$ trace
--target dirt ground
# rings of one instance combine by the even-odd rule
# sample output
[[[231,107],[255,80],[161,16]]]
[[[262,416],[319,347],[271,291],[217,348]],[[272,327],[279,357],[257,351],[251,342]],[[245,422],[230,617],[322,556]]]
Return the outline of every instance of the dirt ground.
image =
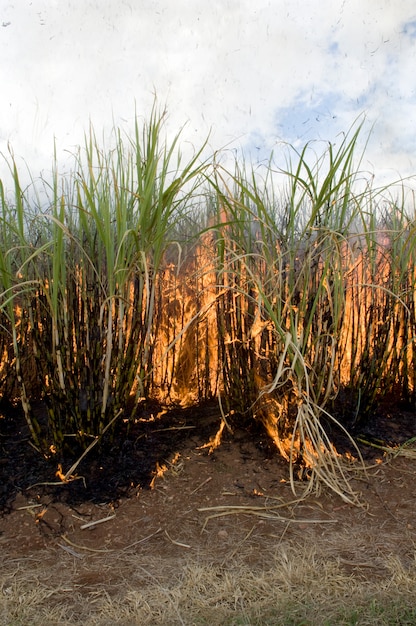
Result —
[[[163,415],[148,413],[129,438],[117,462],[110,447],[103,456],[93,456],[77,467],[75,480],[63,485],[54,474],[57,466],[45,468],[26,442],[26,456],[16,456],[22,445],[7,416],[0,423],[0,463],[2,510],[0,521],[0,545],[2,560],[0,579],[0,624],[9,624],[187,624],[223,624],[416,623],[416,612],[406,621],[398,614],[397,621],[343,621],[334,617],[325,623],[315,610],[307,588],[318,584],[329,604],[334,593],[340,607],[360,602],[347,594],[359,593],[359,597],[387,598],[409,614],[416,585],[416,451],[410,445],[397,454],[397,445],[416,434],[415,412],[389,407],[365,433],[368,438],[378,436],[392,451],[362,446],[368,473],[353,469],[350,480],[363,505],[353,506],[326,487],[302,500],[303,483],[297,484],[298,496],[291,492],[287,463],[276,455],[270,442],[259,432],[235,431],[233,438],[226,433],[221,444],[211,454],[205,445],[218,429],[220,415],[215,405],[202,409],[186,409]],[[280,573],[279,583],[274,585],[306,608],[283,621],[277,611],[267,618],[261,603],[267,592],[259,583],[278,566]],[[246,604],[244,586],[250,578],[257,587],[255,603]],[[174,594],[189,586],[187,603]],[[208,605],[193,606],[197,598],[208,597]],[[244,573],[238,581],[231,576],[238,571]],[[157,589],[160,597],[150,595]],[[118,606],[113,615],[110,606]]]

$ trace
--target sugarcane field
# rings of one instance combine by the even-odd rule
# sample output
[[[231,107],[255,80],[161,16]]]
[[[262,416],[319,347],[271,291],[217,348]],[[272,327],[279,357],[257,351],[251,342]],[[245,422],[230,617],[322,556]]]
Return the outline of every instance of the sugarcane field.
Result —
[[[183,146],[181,132],[169,139],[165,131],[165,111],[155,103],[148,117],[137,115],[131,135],[115,127],[105,140],[92,124],[83,144],[72,151],[72,167],[61,172],[55,159],[48,176],[34,176],[27,185],[13,152],[4,155],[13,185],[0,184],[0,550],[0,623],[10,625],[255,625],[416,624],[416,555],[416,203],[411,180],[377,188],[362,167],[358,141],[364,131],[359,119],[335,145],[286,147],[286,168],[277,167],[273,158],[257,166],[218,151],[207,157],[207,142],[195,147]]]

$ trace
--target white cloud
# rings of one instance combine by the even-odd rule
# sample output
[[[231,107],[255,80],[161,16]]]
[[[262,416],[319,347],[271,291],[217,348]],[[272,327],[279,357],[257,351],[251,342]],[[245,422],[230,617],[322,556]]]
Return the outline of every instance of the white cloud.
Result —
[[[0,2],[0,25],[0,40],[2,96],[0,100],[0,150],[4,152],[10,140],[15,152],[26,159],[34,173],[50,165],[54,136],[62,150],[81,142],[90,118],[97,130],[112,124],[112,114],[118,124],[133,122],[135,102],[139,112],[148,113],[155,91],[163,105],[167,101],[170,127],[174,133],[189,119],[183,138],[200,143],[212,127],[211,146],[216,149],[232,141],[262,158],[269,150],[285,140],[300,144],[309,139],[333,139],[340,131],[346,131],[361,112],[366,111],[369,126],[375,121],[375,130],[369,146],[368,162],[379,171],[403,167],[405,175],[416,167],[413,155],[415,80],[416,11],[413,0],[343,0],[317,0],[306,3],[302,0],[192,0],[86,0],[82,1],[34,0],[20,3]],[[0,177],[5,167],[0,163]]]

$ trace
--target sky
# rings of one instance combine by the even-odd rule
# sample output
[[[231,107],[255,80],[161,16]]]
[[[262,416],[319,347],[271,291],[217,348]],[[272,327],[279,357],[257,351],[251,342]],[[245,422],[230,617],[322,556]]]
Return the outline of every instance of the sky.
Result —
[[[168,109],[167,131],[173,136],[182,128],[182,144],[198,148],[209,135],[209,152],[223,149],[242,155],[254,164],[268,160],[272,151],[279,163],[289,144],[300,150],[309,140],[315,142],[318,153],[330,141],[338,144],[357,119],[365,119],[361,144],[369,140],[361,166],[373,176],[376,184],[416,174],[416,9],[414,0],[153,0],[0,0],[0,153],[7,155],[10,147],[20,163],[24,161],[34,176],[50,170],[55,142],[59,159],[82,143],[91,121],[98,134],[116,125],[129,131],[137,114],[148,118],[156,93],[158,103]],[[7,181],[6,163],[0,158],[0,177]]]

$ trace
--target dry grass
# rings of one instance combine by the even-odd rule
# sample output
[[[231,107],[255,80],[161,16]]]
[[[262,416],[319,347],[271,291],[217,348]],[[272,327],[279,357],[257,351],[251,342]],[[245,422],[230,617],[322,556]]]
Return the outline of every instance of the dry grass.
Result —
[[[269,464],[261,465],[256,458],[243,461],[233,450],[228,452],[220,447],[216,458],[194,455],[172,464],[156,481],[155,490],[141,494],[140,500],[125,502],[112,516],[107,516],[100,507],[94,510],[93,519],[107,522],[85,526],[86,509],[78,518],[68,514],[70,543],[49,535],[47,540],[29,543],[40,536],[30,525],[25,525],[27,511],[14,511],[15,523],[1,535],[3,559],[0,575],[0,624],[46,626],[173,625],[281,625],[285,626],[392,625],[415,624],[414,595],[416,591],[416,550],[412,488],[414,477],[412,459],[394,458],[372,470],[369,481],[359,481],[368,496],[368,509],[351,506],[333,493],[320,498],[290,499],[288,487],[286,498],[277,497],[278,487],[273,488],[276,497],[252,496],[251,481],[254,477],[268,492]],[[238,476],[249,490],[242,500],[228,490]],[[16,536],[18,519],[20,543],[24,543],[21,530],[27,527],[29,550],[19,551]],[[231,506],[243,500],[246,506]],[[129,526],[135,526],[134,534],[129,534]]]
[[[129,625],[258,624],[317,625],[328,624],[413,624],[416,617],[413,600],[416,589],[416,565],[413,546],[405,561],[387,551],[382,555],[378,545],[367,538],[343,531],[313,545],[301,542],[297,545],[276,540],[263,566],[251,566],[237,554],[225,566],[204,556],[175,559],[128,552],[89,556],[81,571],[80,560],[69,555],[59,562],[50,550],[40,553],[36,559],[10,560],[4,564],[0,578],[0,618],[2,625],[67,625],[84,624],[90,626],[117,624]]]

